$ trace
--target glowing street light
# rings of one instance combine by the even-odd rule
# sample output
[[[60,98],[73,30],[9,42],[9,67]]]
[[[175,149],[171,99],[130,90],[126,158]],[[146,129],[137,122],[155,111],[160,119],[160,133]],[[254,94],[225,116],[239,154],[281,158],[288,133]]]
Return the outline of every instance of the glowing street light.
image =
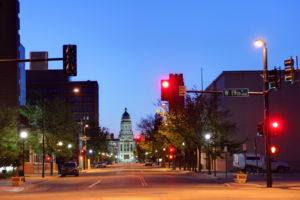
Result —
[[[73,146],[70,144],[69,143],[68,148],[71,148]]]
[[[64,144],[62,142],[58,142],[58,146],[62,146]]]

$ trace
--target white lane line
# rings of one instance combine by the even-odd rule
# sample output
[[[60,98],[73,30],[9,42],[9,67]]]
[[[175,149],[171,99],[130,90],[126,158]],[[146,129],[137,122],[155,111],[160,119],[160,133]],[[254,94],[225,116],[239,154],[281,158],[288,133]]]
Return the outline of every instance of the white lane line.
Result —
[[[143,180],[142,182],[142,177],[139,177],[141,182],[142,186],[145,186]]]
[[[144,178],[140,176],[139,177],[142,184],[142,186],[148,186]]]
[[[101,180],[89,186],[90,187],[92,187],[101,182]]]

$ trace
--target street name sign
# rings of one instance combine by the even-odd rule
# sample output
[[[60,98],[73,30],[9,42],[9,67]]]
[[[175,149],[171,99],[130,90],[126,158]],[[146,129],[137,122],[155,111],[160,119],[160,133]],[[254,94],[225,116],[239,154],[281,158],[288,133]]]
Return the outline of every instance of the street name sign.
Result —
[[[248,97],[249,95],[249,89],[247,88],[239,88],[235,89],[223,89],[223,96],[226,97]]]
[[[243,151],[246,151],[246,144],[243,144]]]
[[[186,86],[179,86],[179,96],[186,96]]]

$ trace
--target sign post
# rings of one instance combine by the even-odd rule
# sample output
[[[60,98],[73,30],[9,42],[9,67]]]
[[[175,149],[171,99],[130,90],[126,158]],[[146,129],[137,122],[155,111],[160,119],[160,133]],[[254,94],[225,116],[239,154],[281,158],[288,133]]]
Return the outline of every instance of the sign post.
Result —
[[[186,86],[179,86],[179,96],[186,96]]]
[[[227,146],[224,146],[225,157],[225,161],[226,175],[226,180],[227,178]]]
[[[244,172],[246,168],[246,144],[243,144],[243,148],[245,161]]]

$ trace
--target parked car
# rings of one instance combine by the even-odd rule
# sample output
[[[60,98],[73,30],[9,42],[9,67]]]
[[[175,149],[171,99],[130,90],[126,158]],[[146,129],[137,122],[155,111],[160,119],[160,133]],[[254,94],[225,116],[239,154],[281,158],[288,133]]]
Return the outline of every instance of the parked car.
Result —
[[[118,163],[118,161],[115,161],[115,163]]]
[[[76,162],[67,162],[63,164],[61,171],[61,177],[65,177],[67,175],[72,175],[79,176],[79,170]]]
[[[147,160],[145,164],[145,166],[149,166],[147,165],[152,166],[152,161],[151,160]]]
[[[258,154],[257,153],[257,157],[253,154],[247,153],[246,156],[246,161],[245,158],[245,154],[241,154],[234,154],[233,157],[234,157],[233,166],[238,169],[243,170],[247,173],[250,173],[258,168],[260,170],[266,170],[266,158],[264,155]],[[290,170],[290,168],[287,162],[279,161],[277,161],[271,158],[271,169],[272,171],[276,171],[279,173],[283,173]]]
[[[104,167],[106,167],[106,162],[102,161],[99,161],[97,164],[97,168]]]
[[[107,160],[109,161],[106,161],[107,166],[108,165],[112,165],[113,164],[111,160]]]

